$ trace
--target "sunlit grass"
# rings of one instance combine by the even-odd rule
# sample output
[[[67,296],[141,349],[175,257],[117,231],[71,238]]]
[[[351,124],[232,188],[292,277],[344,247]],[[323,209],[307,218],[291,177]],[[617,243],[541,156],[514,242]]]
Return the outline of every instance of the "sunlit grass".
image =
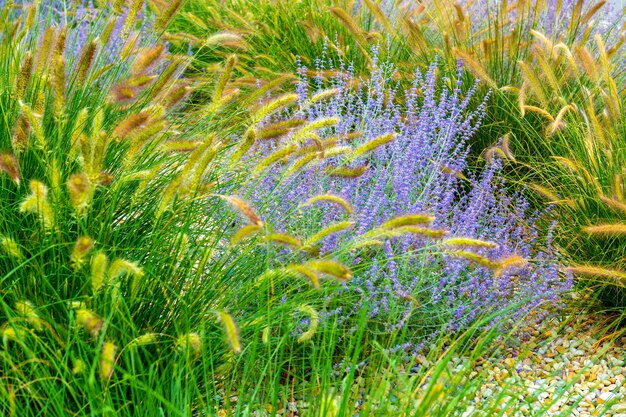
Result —
[[[0,308],[0,411],[3,415],[258,416],[297,407],[299,415],[460,416],[474,406],[481,415],[544,415],[554,399],[529,412],[517,398],[527,394],[512,382],[503,382],[503,393],[475,401],[493,376],[474,370],[484,360],[504,360],[506,348],[518,345],[528,323],[546,316],[547,325],[566,327],[572,308],[583,310],[599,301],[619,316],[623,313],[624,247],[624,127],[623,14],[616,13],[602,37],[593,35],[602,9],[582,2],[570,11],[552,11],[549,2],[519,2],[515,7],[459,6],[448,2],[412,3],[305,0],[292,4],[270,1],[97,1],[86,23],[80,2],[1,3],[0,17],[0,185]],[[562,278],[573,271],[584,285],[565,311],[561,300],[518,318],[527,298],[454,327],[454,310],[429,298],[451,258],[462,259],[466,268],[485,268],[487,279],[496,280],[511,264],[534,261],[517,256],[495,260],[481,254],[497,243],[433,227],[431,213],[394,213],[358,235],[352,228],[360,222],[358,202],[331,193],[308,195],[293,209],[272,217],[269,205],[290,202],[278,186],[252,204],[255,186],[273,175],[283,179],[306,170],[311,160],[328,167],[315,173],[318,186],[361,177],[398,135],[390,131],[362,137],[368,126],[356,126],[339,139],[327,136],[350,113],[314,118],[313,112],[352,88],[367,87],[380,62],[391,62],[397,70],[389,78],[409,89],[416,69],[432,69],[436,94],[458,85],[464,95],[478,79],[478,98],[489,94],[482,126],[472,138],[470,164],[462,172],[443,167],[460,179],[459,191],[474,186],[472,173],[482,169],[481,158],[502,160],[510,188],[536,191],[535,208],[547,201],[552,207],[541,220],[547,225],[541,236],[552,233],[563,257]],[[372,306],[345,288],[371,273],[374,261],[397,262],[400,280],[419,282],[420,289],[389,309],[390,321],[408,314],[412,325],[389,328],[389,322],[371,318]],[[343,89],[320,88],[304,101],[297,93],[298,69],[317,89],[343,70],[352,76]],[[409,235],[433,238],[423,246],[391,255],[382,250]],[[319,249],[338,232],[347,234],[330,253]],[[328,204],[341,212],[342,222],[327,223]],[[607,341],[622,335],[618,327],[606,327]],[[403,116],[408,102],[396,96],[398,114]],[[556,415],[569,416],[582,397]],[[533,249],[550,251],[543,236]],[[428,89],[413,89],[420,105]],[[537,336],[545,344],[560,333]],[[565,390],[580,380],[580,373],[567,382]],[[546,28],[545,18],[554,12],[554,23]],[[269,157],[260,144],[271,142]],[[519,354],[534,354],[532,346]]]

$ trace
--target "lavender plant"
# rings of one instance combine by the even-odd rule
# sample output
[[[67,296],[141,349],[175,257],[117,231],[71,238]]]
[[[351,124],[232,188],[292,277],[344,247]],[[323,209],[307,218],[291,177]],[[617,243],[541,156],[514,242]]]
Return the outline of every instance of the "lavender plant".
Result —
[[[474,108],[470,106],[477,88],[462,89],[460,68],[456,78],[438,80],[436,63],[424,73],[416,70],[412,87],[402,92],[394,81],[395,67],[377,61],[369,79],[356,80],[349,66],[335,70],[340,73],[329,85],[318,79],[309,80],[303,67],[298,87],[299,113],[288,112],[265,120],[265,130],[270,131],[286,117],[298,117],[312,121],[258,145],[258,157],[287,163],[286,169],[262,171],[251,183],[251,197],[266,215],[287,219],[300,212],[299,221],[285,224],[285,230],[293,232],[349,222],[353,234],[333,233],[324,238],[319,250],[323,253],[349,252],[359,240],[381,248],[361,254],[361,264],[354,279],[344,285],[341,294],[352,301],[326,314],[347,323],[363,308],[368,309],[372,327],[389,334],[406,329],[414,333],[427,324],[428,332],[435,333],[443,327],[460,330],[486,314],[516,305],[508,318],[522,317],[540,305],[557,300],[572,284],[560,276],[550,236],[541,236],[536,226],[543,213],[533,213],[522,194],[511,195],[500,175],[503,163],[495,157],[480,173],[468,165],[468,145],[482,120],[484,103]],[[398,235],[391,239],[377,240],[377,231],[394,223],[395,218],[402,225],[422,223],[423,227],[412,230],[412,236]],[[289,146],[299,141],[304,148],[317,149],[321,158],[303,156]],[[302,201],[311,198],[324,208],[299,207]],[[409,342],[407,346],[415,353],[423,345]],[[337,205],[341,201],[353,202],[350,209]],[[332,96],[328,101],[316,102],[319,96]],[[320,171],[329,173],[328,179],[320,179]],[[322,128],[313,132],[306,126],[315,125]],[[290,176],[293,167],[305,167]],[[489,260],[500,260],[500,267]]]

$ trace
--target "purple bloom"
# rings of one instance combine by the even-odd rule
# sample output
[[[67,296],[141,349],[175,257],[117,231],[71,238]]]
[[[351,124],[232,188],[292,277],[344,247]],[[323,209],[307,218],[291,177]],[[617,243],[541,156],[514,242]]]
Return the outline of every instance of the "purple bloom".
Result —
[[[424,326],[420,321],[426,312],[436,330],[446,323],[450,330],[462,329],[484,316],[511,307],[507,317],[519,317],[545,302],[557,299],[560,292],[569,288],[572,282],[561,282],[550,237],[542,242],[533,221],[542,213],[532,213],[521,194],[510,195],[499,175],[503,164],[496,159],[478,173],[468,165],[469,142],[479,126],[484,114],[485,100],[476,97],[476,85],[463,89],[461,83],[442,83],[436,78],[437,64],[432,64],[426,72],[416,71],[413,86],[402,92],[393,80],[394,66],[377,61],[368,80],[362,79],[355,90],[347,87],[354,75],[349,67],[339,67],[339,75],[325,85],[320,79],[308,80],[300,70],[300,81],[296,90],[303,104],[317,91],[331,87],[341,91],[337,95],[307,108],[303,114],[283,114],[264,122],[268,123],[295,116],[313,120],[340,115],[341,121],[335,126],[318,131],[319,137],[345,136],[358,130],[363,136],[352,147],[393,131],[397,136],[392,142],[353,162],[352,166],[365,163],[369,169],[359,178],[337,178],[323,175],[324,168],[342,163],[340,157],[326,158],[291,176],[283,176],[284,169],[270,170],[250,183],[251,197],[263,217],[284,219],[283,228],[292,234],[304,230],[315,230],[345,219],[344,211],[325,206],[306,208],[306,213],[298,208],[298,204],[314,195],[332,193],[343,197],[353,204],[355,226],[352,232],[329,237],[322,246],[323,254],[338,251],[348,242],[392,217],[409,213],[430,213],[437,217],[432,227],[448,229],[452,235],[491,241],[498,244],[497,248],[467,248],[480,255],[495,260],[517,255],[534,260],[528,266],[503,271],[497,278],[490,270],[443,252],[444,248],[426,237],[407,237],[387,241],[382,249],[374,252],[369,260],[371,267],[356,275],[335,298],[339,299],[352,291],[359,303],[326,314],[343,322],[358,317],[359,310],[366,307],[372,325],[379,325],[382,332],[390,333]],[[251,164],[282,146],[279,142],[260,145],[250,159]],[[456,79],[460,79],[463,69],[460,65]],[[325,62],[322,58],[317,64],[322,70]]]

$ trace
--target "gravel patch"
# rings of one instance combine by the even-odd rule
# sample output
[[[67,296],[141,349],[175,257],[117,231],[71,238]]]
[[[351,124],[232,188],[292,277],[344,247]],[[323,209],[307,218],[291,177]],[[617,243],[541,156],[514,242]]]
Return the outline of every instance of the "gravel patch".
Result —
[[[601,317],[582,315],[576,319],[568,319],[566,323],[553,320],[545,323],[539,328],[522,329],[517,337],[507,337],[495,347],[499,353],[486,358],[479,358],[468,372],[474,388],[478,384],[478,390],[463,391],[461,400],[450,415],[456,417],[541,417],[545,416],[578,417],[604,416],[609,417],[626,417],[626,336],[609,338],[599,337],[606,332]],[[407,404],[419,405],[421,393],[399,383],[390,383],[386,391],[385,404],[372,404],[370,399],[362,397],[351,415],[363,417],[366,409],[378,415],[406,416]],[[249,415],[256,417],[292,417],[316,415],[315,406],[296,395],[289,401],[282,402],[280,407],[274,408],[269,405],[252,406]],[[470,357],[458,356],[452,358],[448,368],[450,375],[467,374]],[[352,388],[364,392],[373,382],[359,377]],[[423,357],[417,357],[416,366],[430,369],[434,365]],[[220,417],[233,415],[221,408],[216,414]],[[448,401],[452,392],[446,391],[440,401]],[[237,393],[231,393],[231,403],[237,403]],[[338,403],[344,393],[338,393],[333,398]]]
[[[482,407],[493,409],[494,402],[499,404],[496,410],[504,416],[567,416],[586,417],[593,416],[626,417],[626,374],[625,357],[626,337],[619,337],[614,340],[602,340],[596,335],[603,334],[603,329],[600,318],[587,316],[569,324],[561,330],[529,330],[529,339],[520,347],[505,347],[502,355],[482,361],[472,370],[471,377],[486,378],[473,399],[474,403],[461,415],[465,417],[487,415],[481,411]],[[453,358],[460,370],[465,358]]]

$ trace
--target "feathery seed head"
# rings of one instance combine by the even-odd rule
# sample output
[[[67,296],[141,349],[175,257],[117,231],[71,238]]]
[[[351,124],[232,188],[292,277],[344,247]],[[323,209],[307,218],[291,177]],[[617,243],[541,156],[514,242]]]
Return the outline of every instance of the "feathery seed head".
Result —
[[[434,221],[435,217],[431,215],[418,213],[416,214],[408,214],[399,216],[391,219],[385,222],[380,226],[381,228],[392,229],[405,226],[416,226],[421,224],[430,223]]]
[[[248,204],[238,197],[234,196],[220,195],[214,195],[223,199],[229,203],[248,219],[251,224],[261,227],[263,226],[263,222],[253,209]]]
[[[89,206],[92,200],[94,192],[94,188],[86,173],[78,173],[70,176],[67,183],[68,191],[69,191],[71,204],[78,214],[83,213]]]
[[[493,249],[498,247],[497,243],[482,240],[478,239],[463,237],[452,237],[442,241],[442,244],[452,246],[461,246],[480,247]]]
[[[142,268],[135,263],[130,261],[118,258],[113,261],[110,265],[108,269],[107,276],[107,282],[111,282],[121,276],[127,274],[133,276],[133,278],[141,278],[144,274]]]
[[[307,239],[302,246],[301,250],[308,252],[312,254],[315,254],[320,251],[314,245],[321,240],[332,234],[334,234],[346,230],[354,225],[355,222],[345,221],[336,224],[332,224],[324,228],[316,233],[312,236]]]
[[[92,249],[94,245],[94,240],[87,236],[80,236],[76,242],[72,253],[70,259],[72,268],[76,270],[80,269],[84,263],[85,258],[88,252]]]
[[[310,323],[308,329],[300,335],[298,339],[298,343],[303,343],[311,340],[315,333],[318,327],[319,323],[319,315],[315,309],[308,305],[303,305],[298,307],[298,311],[305,314],[309,316]]]
[[[28,51],[20,69],[18,76],[16,85],[15,92],[16,97],[22,99],[25,93],[29,83],[32,74],[33,66],[33,59],[32,52]]]
[[[65,76],[66,68],[64,59],[62,55],[54,57],[54,71],[52,81],[53,81],[54,101],[54,111],[56,116],[58,117],[62,115],[64,109],[65,97],[65,90],[66,78]]]
[[[79,359],[75,359],[73,362],[72,374],[77,375],[81,374],[87,369],[87,365],[83,361]]]
[[[321,194],[323,195],[318,195],[310,198],[300,205],[300,207],[306,207],[319,202],[328,202],[336,204],[343,208],[347,214],[353,214],[353,209],[349,203],[343,198],[339,196],[331,194]]]
[[[97,337],[100,331],[102,330],[104,323],[102,319],[92,311],[85,308],[79,308],[76,312],[76,319],[77,323],[83,327],[92,337]]]
[[[517,255],[513,255],[500,260],[495,264],[497,265],[493,274],[497,277],[501,275],[505,271],[513,268],[517,268],[525,266],[528,264],[528,260],[523,257]]]
[[[350,159],[354,159],[371,152],[384,145],[392,141],[397,135],[394,133],[389,133],[377,137],[361,145],[354,150],[350,155]]]
[[[317,289],[321,288],[318,275],[316,271],[303,265],[290,265],[285,269],[290,272],[294,272],[299,275],[301,275],[310,280],[312,286]]]
[[[196,356],[200,356],[202,349],[202,340],[199,334],[194,332],[189,333],[181,336],[176,339],[175,345],[179,351],[184,352],[188,352],[192,353]]]
[[[367,171],[367,166],[363,165],[359,167],[354,168],[344,167],[334,167],[329,165],[326,169],[328,175],[331,176],[343,178],[356,178],[361,176]]]
[[[133,75],[143,74],[150,70],[150,69],[156,65],[161,58],[165,47],[161,44],[154,46],[140,50],[137,56],[137,58],[133,66],[132,71]]]
[[[53,228],[55,223],[53,211],[47,199],[48,188],[44,184],[36,180],[31,180],[30,184],[31,192],[23,201],[20,206],[20,212],[29,212],[37,214],[44,227],[47,229]]]
[[[348,280],[352,277],[352,273],[349,268],[335,261],[329,260],[313,260],[307,262],[303,264],[303,266],[316,272],[316,273],[328,275],[343,281]]]
[[[9,175],[14,182],[18,185],[20,184],[20,174],[18,164],[16,157],[12,154],[8,154],[4,153],[5,154],[0,154],[0,170],[4,172]]]
[[[40,331],[43,329],[42,321],[39,316],[33,304],[29,301],[25,300],[15,302],[15,309],[16,313],[25,318],[35,330]]]
[[[96,53],[97,47],[99,43],[99,39],[95,39],[90,42],[84,47],[79,61],[77,66],[76,73],[77,81],[80,86],[84,86],[87,79],[88,73],[93,63]]]
[[[184,0],[172,0],[167,4],[167,6],[164,10],[160,12],[154,26],[157,31],[165,29],[173,17],[177,12],[181,6]]]
[[[626,224],[620,223],[616,223],[612,224],[603,224],[583,227],[583,231],[591,235],[601,237],[621,237],[626,236]]]
[[[294,249],[299,249],[302,245],[301,239],[296,238],[285,233],[270,233],[265,236],[265,241],[293,248]]]
[[[498,263],[492,261],[485,257],[470,251],[464,250],[455,250],[451,251],[448,251],[449,254],[456,257],[460,257],[466,259],[490,269],[495,269],[498,267]]]
[[[100,360],[99,375],[102,380],[106,381],[110,380],[113,374],[115,361],[118,348],[114,343],[108,341],[104,341],[101,351]]]
[[[244,39],[239,35],[235,33],[223,32],[212,35],[201,42],[203,46],[218,46],[241,49],[246,49],[247,45]]]
[[[6,323],[0,328],[0,334],[2,335],[2,339],[5,346],[6,346],[9,340],[17,342],[23,341],[26,337],[28,333],[27,329],[23,327],[16,324]]]
[[[14,127],[12,138],[12,147],[16,153],[21,152],[25,150],[28,144],[29,135],[30,131],[30,125],[27,117],[22,113],[18,118],[16,123]]]
[[[6,254],[16,260],[20,260],[23,259],[23,255],[19,245],[15,240],[9,237],[0,237],[0,246],[4,252]]]
[[[269,102],[260,108],[252,114],[252,119],[255,124],[274,113],[281,109],[297,102],[298,98],[297,94],[286,94],[274,99]]]
[[[102,252],[97,252],[92,256],[90,265],[91,275],[91,284],[92,290],[94,294],[98,292],[100,288],[108,282],[107,279],[106,272],[108,265],[108,259],[106,255]]]
[[[127,118],[121,121],[114,129],[112,135],[116,139],[125,139],[133,132],[139,128],[145,126],[147,122],[150,118],[150,113],[146,111],[141,112],[132,114]]]
[[[240,341],[239,330],[234,320],[231,315],[225,312],[218,312],[217,315],[218,321],[222,323],[226,336],[228,342],[232,352],[236,354],[241,353],[242,349],[241,343]]]
[[[156,343],[156,342],[158,338],[158,333],[146,333],[134,339],[129,343],[127,347],[131,348],[135,347],[148,345],[151,344]]]

